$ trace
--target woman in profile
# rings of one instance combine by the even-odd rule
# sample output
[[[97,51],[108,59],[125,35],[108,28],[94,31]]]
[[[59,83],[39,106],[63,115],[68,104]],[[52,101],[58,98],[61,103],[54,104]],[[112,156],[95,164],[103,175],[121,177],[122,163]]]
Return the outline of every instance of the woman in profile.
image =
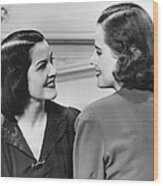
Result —
[[[76,136],[74,146],[74,177],[78,178],[125,180],[154,180],[154,111],[153,96],[154,82],[153,78],[154,58],[153,23],[150,17],[145,10],[136,4],[128,3],[124,3],[111,6],[104,10],[98,20],[95,37],[95,51],[91,59],[96,71],[97,86],[101,88],[115,88],[114,94],[101,99],[87,106],[78,118],[76,122]]]
[[[4,118],[1,131],[1,173],[2,177],[23,177],[72,178],[72,154],[74,134],[73,125],[74,121],[80,111],[70,107],[67,108],[51,101],[51,100],[56,98],[57,94],[56,85],[56,74],[57,74],[54,62],[54,55],[49,46],[44,36],[39,31],[33,30],[21,30],[11,34],[2,41],[1,46],[1,66],[2,72],[1,76],[2,94],[1,105]]]

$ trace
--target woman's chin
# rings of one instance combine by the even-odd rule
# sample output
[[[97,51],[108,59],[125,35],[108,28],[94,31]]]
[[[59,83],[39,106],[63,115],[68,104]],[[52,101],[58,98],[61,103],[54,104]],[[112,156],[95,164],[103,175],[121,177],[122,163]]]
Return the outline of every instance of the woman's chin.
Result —
[[[58,94],[54,95],[51,99],[52,100],[56,99],[57,95]]]
[[[52,91],[48,91],[46,95],[45,96],[45,100],[52,100],[56,98],[58,94],[57,95],[57,90],[56,89]]]
[[[105,84],[100,82],[97,82],[97,87],[100,88],[108,88],[108,85]]]
[[[54,100],[57,96],[57,92],[55,94],[48,96],[50,97],[46,99],[48,100]]]

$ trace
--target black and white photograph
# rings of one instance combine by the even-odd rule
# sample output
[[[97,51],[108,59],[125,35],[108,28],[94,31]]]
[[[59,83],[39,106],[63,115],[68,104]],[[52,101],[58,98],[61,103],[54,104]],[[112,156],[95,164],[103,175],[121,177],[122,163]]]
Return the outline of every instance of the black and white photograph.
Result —
[[[103,180],[154,181],[157,177],[157,152],[155,139],[157,138],[156,128],[156,119],[157,104],[154,96],[157,79],[154,75],[156,62],[154,56],[155,51],[154,34],[154,0],[107,1],[39,3],[1,4],[1,177],[28,178],[79,179]]]

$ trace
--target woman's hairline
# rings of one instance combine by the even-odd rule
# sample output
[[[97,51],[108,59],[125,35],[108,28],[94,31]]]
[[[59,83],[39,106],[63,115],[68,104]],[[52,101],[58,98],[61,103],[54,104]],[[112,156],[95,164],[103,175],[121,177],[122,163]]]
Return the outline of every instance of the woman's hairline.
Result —
[[[25,40],[12,40],[14,41],[9,41],[1,45],[1,49],[3,50],[10,47],[23,44],[34,44],[34,42]]]

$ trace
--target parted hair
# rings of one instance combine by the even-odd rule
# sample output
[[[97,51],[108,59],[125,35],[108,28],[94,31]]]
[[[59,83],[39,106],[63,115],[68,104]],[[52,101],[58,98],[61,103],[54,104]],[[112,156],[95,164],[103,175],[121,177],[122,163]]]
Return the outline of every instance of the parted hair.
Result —
[[[124,86],[130,89],[137,88],[135,89],[148,90],[153,91],[154,83],[154,26],[152,20],[148,14],[143,8],[138,5],[131,3],[124,3],[120,4],[113,5],[105,9],[101,14],[96,23],[101,25],[103,29],[105,37],[105,42],[119,57],[117,62],[116,69],[113,73],[115,79],[119,82],[123,82]]]
[[[7,36],[1,43],[1,86],[2,90],[1,99],[1,104],[2,114],[7,117],[13,118],[16,115],[21,115],[23,112],[27,103],[28,103],[29,97],[28,85],[27,74],[31,61],[30,50],[35,44],[44,40],[44,37],[39,31],[35,30],[19,30],[21,31],[16,31]]]

